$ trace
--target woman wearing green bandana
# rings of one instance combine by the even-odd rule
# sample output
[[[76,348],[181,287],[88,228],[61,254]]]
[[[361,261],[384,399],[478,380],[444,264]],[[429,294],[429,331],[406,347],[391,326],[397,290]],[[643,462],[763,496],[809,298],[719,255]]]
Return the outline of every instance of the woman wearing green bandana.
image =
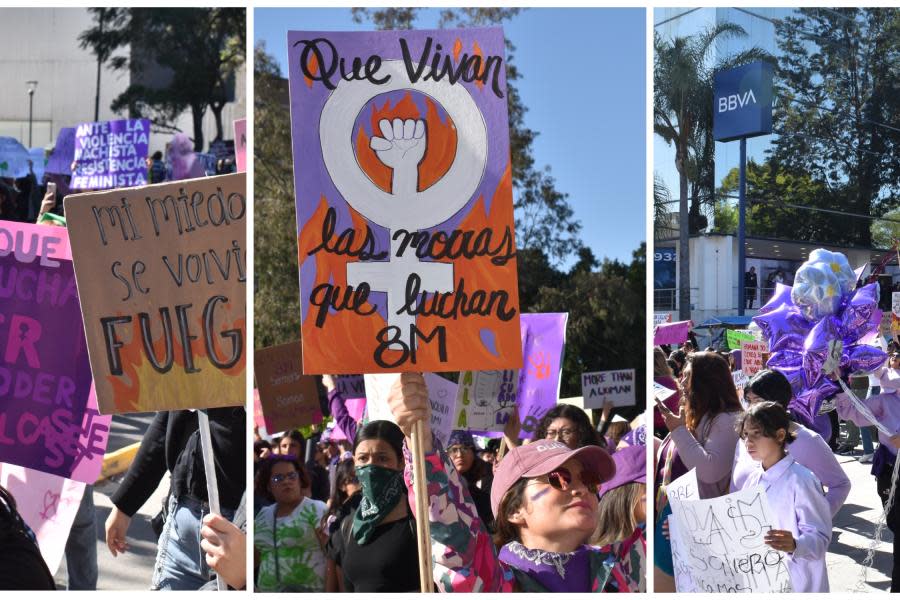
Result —
[[[262,592],[324,592],[326,563],[325,556],[317,529],[327,509],[325,503],[303,496],[302,489],[309,487],[309,477],[293,455],[271,455],[262,465],[257,475],[257,489],[276,503],[261,509],[255,518],[254,537],[256,565],[259,569],[256,590]]]
[[[358,431],[354,447],[354,459],[356,476],[361,486],[362,499],[359,506],[330,537],[326,550],[340,568],[346,592],[419,592],[417,565],[418,557],[415,525],[407,498],[407,489],[403,479],[403,433],[396,425],[387,421],[373,421]]]

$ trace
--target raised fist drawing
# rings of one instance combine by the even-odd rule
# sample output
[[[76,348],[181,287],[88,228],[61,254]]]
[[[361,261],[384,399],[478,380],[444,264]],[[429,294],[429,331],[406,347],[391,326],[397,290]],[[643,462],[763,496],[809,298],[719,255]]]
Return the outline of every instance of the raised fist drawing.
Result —
[[[403,120],[396,118],[391,122],[384,118],[378,123],[383,137],[373,137],[370,142],[370,146],[375,152],[381,162],[394,170],[392,194],[397,195],[415,194],[418,176],[417,167],[424,156],[427,144],[427,135],[424,121],[411,119]]]

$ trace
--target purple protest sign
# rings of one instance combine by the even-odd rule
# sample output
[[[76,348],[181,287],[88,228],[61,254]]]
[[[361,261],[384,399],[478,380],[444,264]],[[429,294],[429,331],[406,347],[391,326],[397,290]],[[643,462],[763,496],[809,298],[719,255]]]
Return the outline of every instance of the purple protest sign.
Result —
[[[500,28],[359,32],[288,32],[288,62],[298,238],[304,373],[379,373],[517,369],[521,363],[504,36]]]
[[[89,469],[79,468],[86,458],[90,460],[98,450],[101,455],[106,446],[83,429],[85,422],[90,430],[100,421],[86,420],[92,380],[67,232],[62,228],[0,221],[0,331],[0,461],[18,465],[69,478],[77,469],[83,477],[90,478]]]
[[[564,354],[567,313],[522,313],[521,318],[521,334],[524,359],[524,368],[520,371],[517,398],[523,438],[532,438],[540,420],[546,412],[557,404],[561,380],[561,368]]]
[[[46,173],[61,175],[72,175],[71,165],[74,160],[75,152],[75,137],[76,129],[73,127],[64,127],[59,130],[54,148],[45,169]]]
[[[147,168],[146,161],[149,145],[149,119],[123,119],[122,120],[84,123],[77,126],[75,134],[74,153],[75,169],[72,174],[71,189],[90,189],[94,190],[141,186],[147,184]]]
[[[671,323],[665,323],[657,325],[654,330],[654,345],[671,344],[679,344],[688,339],[690,330],[693,324],[691,320]]]

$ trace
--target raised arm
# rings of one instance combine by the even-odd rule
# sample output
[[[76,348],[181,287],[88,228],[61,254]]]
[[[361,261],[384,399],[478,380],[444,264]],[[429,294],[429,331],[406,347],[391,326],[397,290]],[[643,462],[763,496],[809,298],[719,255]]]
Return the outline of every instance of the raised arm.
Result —
[[[738,435],[735,429],[735,413],[721,413],[713,419],[705,444],[701,444],[685,426],[681,426],[671,431],[672,438],[675,443],[682,461],[688,469],[696,468],[698,480],[707,483],[714,483],[720,481],[730,473],[733,461],[735,445],[738,440]]]

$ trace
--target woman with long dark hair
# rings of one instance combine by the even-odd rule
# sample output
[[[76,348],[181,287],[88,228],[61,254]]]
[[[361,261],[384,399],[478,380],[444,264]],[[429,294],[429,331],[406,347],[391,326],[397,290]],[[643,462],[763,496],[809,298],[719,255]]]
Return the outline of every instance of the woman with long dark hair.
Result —
[[[555,439],[563,443],[573,450],[589,445],[605,447],[605,441],[602,434],[606,431],[599,433],[593,429],[592,425],[586,413],[581,409],[575,406],[566,404],[559,404],[550,409],[541,420],[536,430],[535,439]]]
[[[666,499],[666,486],[691,469],[696,468],[699,496],[705,499],[718,497],[728,492],[735,447],[739,437],[734,425],[742,411],[728,363],[716,352],[696,352],[689,355],[682,374],[682,400],[678,414],[673,413],[665,404],[657,400],[656,405],[664,420],[669,433],[661,445],[657,460],[656,489],[656,532],[654,549],[655,577],[655,592],[675,592],[670,544],[663,535],[662,526],[671,511]]]
[[[797,463],[810,470],[827,489],[825,496],[831,510],[831,517],[835,516],[848,497],[851,487],[851,482],[825,440],[817,433],[796,422],[788,409],[788,405],[793,395],[792,389],[786,377],[776,370],[765,369],[756,373],[744,387],[744,397],[750,408],[759,402],[772,401],[784,408],[790,419],[789,431],[790,435],[786,444],[787,451]],[[734,491],[744,488],[746,479],[757,469],[757,462],[747,452],[745,444],[738,442],[736,448],[730,490]]]

